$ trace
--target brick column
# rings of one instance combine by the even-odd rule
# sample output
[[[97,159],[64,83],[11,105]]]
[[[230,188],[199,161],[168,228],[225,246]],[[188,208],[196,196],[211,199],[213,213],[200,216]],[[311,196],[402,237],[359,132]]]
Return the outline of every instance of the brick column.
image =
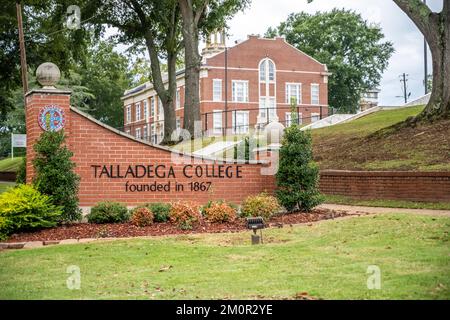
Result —
[[[65,90],[41,88],[43,89],[36,89],[29,91],[26,95],[26,131],[27,135],[26,166],[26,182],[31,184],[34,173],[34,169],[32,163],[35,155],[34,148],[33,149],[35,143],[43,131],[44,131],[39,124],[39,120],[38,119],[40,111],[46,107],[52,105],[58,107],[63,110],[65,122],[63,129],[67,137],[70,133],[70,99],[71,91]]]

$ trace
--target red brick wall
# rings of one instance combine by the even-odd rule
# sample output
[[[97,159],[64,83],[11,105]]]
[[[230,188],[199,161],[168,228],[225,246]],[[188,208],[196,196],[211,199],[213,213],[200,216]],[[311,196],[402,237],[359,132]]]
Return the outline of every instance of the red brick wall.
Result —
[[[51,91],[40,89],[41,90],[31,91],[26,97],[26,121],[27,143],[27,155],[26,159],[27,183],[31,183],[34,172],[32,161],[35,155],[33,148],[33,146],[43,130],[41,128],[38,123],[38,115],[41,108],[50,105],[58,105],[64,112],[66,116],[66,120],[64,129],[68,134],[71,130],[70,109],[70,93],[67,91],[63,91],[55,90]]]
[[[80,206],[91,206],[102,200],[114,200],[129,205],[135,205],[147,202],[165,202],[179,200],[192,200],[203,204],[212,199],[222,199],[236,203],[240,203],[246,196],[265,191],[272,192],[274,188],[273,176],[262,175],[260,170],[269,166],[263,163],[247,164],[224,164],[225,168],[229,166],[234,175],[230,178],[208,177],[194,178],[190,179],[183,175],[183,168],[187,165],[200,166],[205,172],[207,165],[211,169],[219,170],[220,163],[210,160],[202,160],[188,156],[184,158],[187,163],[179,164],[173,162],[171,152],[163,148],[132,139],[117,131],[112,130],[74,109],[69,109],[69,96],[45,95],[36,93],[29,96],[27,108],[27,127],[28,139],[27,160],[29,164],[27,172],[27,181],[31,181],[32,171],[31,162],[34,156],[32,145],[42,131],[37,122],[37,115],[41,107],[47,104],[57,104],[66,111],[66,122],[67,144],[74,154],[73,159],[76,164],[76,171],[81,177],[79,194]],[[135,178],[130,176],[126,178],[100,177],[101,167],[96,176],[93,166],[115,166],[120,165],[122,170],[126,171],[129,165],[160,165],[173,166],[175,177],[165,178]],[[175,184],[183,185],[185,191],[157,192],[125,192],[126,183],[136,185],[151,184],[155,182],[164,185],[170,182],[172,191]],[[198,183],[211,183],[209,191],[190,191],[189,182]],[[192,173],[191,167],[187,167],[188,175]],[[238,169],[241,177],[236,177]]]
[[[327,194],[340,195],[364,199],[391,199],[417,201],[450,201],[450,172],[377,172],[355,171],[322,171],[320,179],[320,188],[323,193]]]

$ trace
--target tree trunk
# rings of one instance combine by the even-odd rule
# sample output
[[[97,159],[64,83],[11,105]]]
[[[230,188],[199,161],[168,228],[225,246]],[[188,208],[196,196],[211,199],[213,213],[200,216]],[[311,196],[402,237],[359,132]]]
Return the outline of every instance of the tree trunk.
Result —
[[[199,96],[201,57],[199,53],[199,36],[197,23],[195,15],[193,11],[191,0],[180,0],[179,3],[182,16],[183,24],[182,32],[185,51],[185,93],[184,116],[183,124],[185,129],[191,134],[191,137],[195,137],[201,134],[201,128],[200,101]],[[200,126],[200,131],[195,129],[195,125]]]
[[[160,99],[163,105],[164,113],[164,136],[161,144],[170,144],[177,141],[172,141],[171,136],[173,131],[176,130],[176,120],[173,99],[176,93],[176,54],[168,52],[168,75],[169,85],[166,91],[162,78],[158,54],[156,48],[156,46],[152,32],[148,28],[145,36],[145,40],[151,63],[152,84]]]
[[[176,130],[176,117],[174,99],[176,95],[177,86],[176,81],[176,58],[173,54],[169,53],[167,62],[168,64],[168,83],[169,81],[168,90],[169,93],[164,101],[162,100],[164,111],[164,136],[163,140],[161,144],[165,145],[169,145],[177,142],[177,138],[175,136],[172,140],[172,135]]]
[[[433,62],[433,82],[430,100],[423,112],[417,116],[417,120],[427,120],[431,121],[444,118],[450,118],[450,24],[449,15],[444,15],[444,10],[440,15],[435,26],[433,23],[432,32],[432,36],[426,39],[429,44]]]
[[[434,13],[420,0],[393,0],[408,16],[415,24],[424,36],[430,48],[433,62],[433,85],[430,100],[423,112],[408,122],[432,121],[446,118],[450,118],[450,55],[450,0],[444,0],[443,9],[440,13]]]

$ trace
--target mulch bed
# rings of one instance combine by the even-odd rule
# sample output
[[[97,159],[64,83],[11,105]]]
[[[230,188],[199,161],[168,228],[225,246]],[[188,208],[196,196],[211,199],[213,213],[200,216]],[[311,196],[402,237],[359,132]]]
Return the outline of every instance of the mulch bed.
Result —
[[[55,227],[34,232],[30,232],[11,235],[7,242],[18,242],[41,241],[92,238],[117,238],[147,236],[155,236],[181,234],[210,233],[214,233],[237,232],[246,230],[246,219],[239,219],[231,223],[213,224],[204,222],[196,226],[191,230],[181,230],[175,224],[167,223],[156,223],[147,227],[138,227],[128,223],[103,224],[77,223]],[[281,227],[284,225],[288,225],[304,223],[309,223],[322,220],[332,219],[350,215],[344,211],[340,211],[324,209],[316,209],[309,213],[302,213],[300,212],[287,215],[277,216],[270,219],[267,223],[268,227]]]

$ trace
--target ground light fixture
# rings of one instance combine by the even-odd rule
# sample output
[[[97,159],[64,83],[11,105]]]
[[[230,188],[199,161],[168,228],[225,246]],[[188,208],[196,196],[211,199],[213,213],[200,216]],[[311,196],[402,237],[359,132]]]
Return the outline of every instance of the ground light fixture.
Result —
[[[264,221],[262,217],[250,217],[248,218],[247,219],[247,228],[253,230],[253,234],[251,236],[252,245],[261,244],[263,243],[262,233],[262,229],[266,228],[265,227]],[[260,230],[260,235],[257,235],[257,230]]]

